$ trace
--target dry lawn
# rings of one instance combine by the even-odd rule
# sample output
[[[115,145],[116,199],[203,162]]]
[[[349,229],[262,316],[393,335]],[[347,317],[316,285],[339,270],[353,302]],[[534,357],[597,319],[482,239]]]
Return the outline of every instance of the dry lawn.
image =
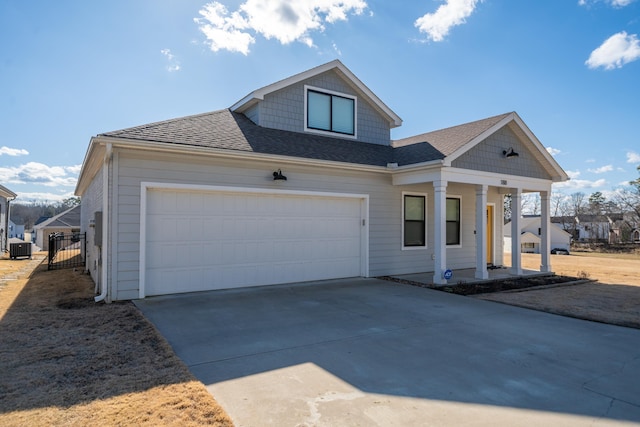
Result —
[[[577,285],[546,288],[478,295],[477,298],[485,299],[562,315],[628,327],[640,328],[640,255],[587,254],[575,253],[569,256],[563,255],[552,255],[551,263],[556,274],[579,277],[587,277],[597,281]],[[540,255],[523,254],[522,259],[524,269],[539,269]]]
[[[45,425],[49,426],[128,425],[232,426],[231,421],[200,382],[196,381],[185,366],[175,355],[167,343],[131,303],[97,304],[92,301],[94,284],[88,276],[72,270],[47,271],[46,264],[25,260],[0,259],[0,277],[19,279],[0,282],[0,426]],[[41,260],[45,256],[41,253],[35,256]]]

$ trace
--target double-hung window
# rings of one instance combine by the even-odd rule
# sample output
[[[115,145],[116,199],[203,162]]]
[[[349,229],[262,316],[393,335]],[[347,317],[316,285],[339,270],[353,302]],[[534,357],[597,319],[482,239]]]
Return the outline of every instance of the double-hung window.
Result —
[[[306,93],[306,130],[336,133],[353,136],[356,136],[356,98],[348,95],[307,88]]]
[[[425,217],[426,205],[425,196],[421,195],[415,195],[405,194],[403,202],[403,247],[408,248],[412,247],[415,248],[426,247],[426,222]]]
[[[456,197],[457,198],[446,198],[446,245],[461,245],[461,226],[460,213],[461,199]]]

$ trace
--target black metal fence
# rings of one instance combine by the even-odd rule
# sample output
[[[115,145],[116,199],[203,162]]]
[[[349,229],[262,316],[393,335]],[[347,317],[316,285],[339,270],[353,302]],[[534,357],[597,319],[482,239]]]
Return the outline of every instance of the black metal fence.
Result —
[[[48,270],[79,267],[85,265],[86,233],[73,233],[69,234],[59,233],[53,233],[49,235],[48,262]]]

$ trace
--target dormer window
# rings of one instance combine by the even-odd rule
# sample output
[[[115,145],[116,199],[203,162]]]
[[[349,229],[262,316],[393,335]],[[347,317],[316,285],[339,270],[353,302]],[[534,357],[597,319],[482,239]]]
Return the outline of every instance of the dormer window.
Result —
[[[306,116],[305,131],[324,133],[334,133],[354,137],[356,136],[356,97],[348,95],[316,88],[305,86],[305,110]]]

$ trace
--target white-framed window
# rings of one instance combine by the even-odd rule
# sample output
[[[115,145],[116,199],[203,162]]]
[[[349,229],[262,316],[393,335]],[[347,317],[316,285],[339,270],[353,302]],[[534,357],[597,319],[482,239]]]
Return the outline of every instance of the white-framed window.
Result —
[[[446,201],[446,245],[450,247],[461,247],[461,196],[447,196]]]
[[[357,98],[354,96],[309,86],[305,86],[305,131],[354,138],[357,136]]]
[[[426,231],[426,220],[427,198],[426,194],[420,193],[411,193],[403,192],[402,195],[402,250],[415,249],[423,249],[427,248],[426,240],[427,236]]]

